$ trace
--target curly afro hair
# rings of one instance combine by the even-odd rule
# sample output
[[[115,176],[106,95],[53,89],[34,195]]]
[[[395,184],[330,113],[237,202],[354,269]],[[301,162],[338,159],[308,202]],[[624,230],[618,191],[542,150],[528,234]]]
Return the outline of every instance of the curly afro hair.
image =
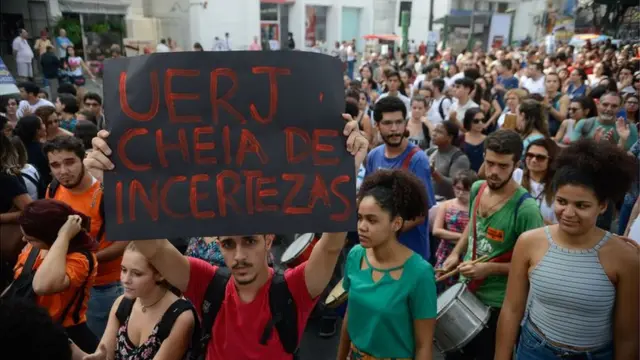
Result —
[[[556,173],[553,179],[553,186],[554,192],[563,185],[580,185],[592,189],[600,202],[621,200],[629,189],[633,181],[637,178],[639,169],[638,160],[613,144],[602,142],[598,143],[591,139],[583,139],[573,143],[562,151],[556,161]]]
[[[0,331],[1,336],[0,341],[4,359],[54,360],[71,360],[72,355],[67,336],[63,328],[52,320],[46,310],[29,301],[22,301],[10,299],[1,299],[0,304]]]
[[[428,201],[425,186],[420,179],[413,174],[405,170],[400,169],[390,170],[381,169],[377,171],[365,178],[359,190],[357,198],[360,200],[367,196],[372,196],[383,210],[388,211],[392,218],[399,215],[404,221],[417,219],[417,217],[426,216],[428,209]]]

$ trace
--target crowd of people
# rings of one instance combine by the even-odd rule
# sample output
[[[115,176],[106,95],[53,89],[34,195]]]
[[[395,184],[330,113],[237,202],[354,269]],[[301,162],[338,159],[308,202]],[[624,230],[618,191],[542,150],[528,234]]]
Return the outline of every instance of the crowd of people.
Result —
[[[357,182],[357,232],[320,234],[308,260],[281,272],[274,269],[271,249],[279,234],[264,234],[111,242],[105,240],[102,182],[105,171],[114,171],[100,97],[90,93],[80,97],[60,88],[54,105],[42,99],[35,84],[23,84],[23,101],[6,103],[0,139],[0,222],[2,226],[2,276],[4,292],[0,306],[0,326],[16,356],[34,359],[185,359],[293,359],[310,316],[336,284],[346,295],[338,349],[330,349],[339,360],[432,359],[436,351],[443,351],[446,359],[511,360],[571,358],[630,360],[638,358],[640,243],[640,150],[639,131],[640,62],[637,45],[588,44],[580,49],[564,46],[548,55],[543,47],[466,51],[455,58],[449,49],[430,58],[408,54],[391,58],[370,53],[355,77],[345,76],[345,147],[354,159]],[[478,329],[459,329],[442,321],[449,304],[463,294],[473,298],[486,315]],[[336,328],[338,311],[319,306],[328,324]],[[451,348],[445,348],[442,341],[465,337]],[[48,341],[25,345],[42,336]]]

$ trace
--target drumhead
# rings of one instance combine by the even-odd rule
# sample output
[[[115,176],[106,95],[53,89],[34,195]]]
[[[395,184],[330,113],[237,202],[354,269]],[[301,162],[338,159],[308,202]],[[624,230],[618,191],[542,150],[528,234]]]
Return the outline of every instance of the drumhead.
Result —
[[[299,235],[289,247],[284,252],[281,257],[281,262],[285,263],[289,262],[294,259],[313,241],[315,234],[313,233],[303,234]]]
[[[341,299],[345,294],[346,293],[343,287],[343,279],[341,279],[338,283],[331,291],[328,295],[325,301],[325,304],[329,305],[337,301],[341,300]]]
[[[437,299],[437,310],[438,314],[447,306],[453,302],[457,298],[458,294],[463,290],[464,283],[458,283],[453,285],[439,296]]]

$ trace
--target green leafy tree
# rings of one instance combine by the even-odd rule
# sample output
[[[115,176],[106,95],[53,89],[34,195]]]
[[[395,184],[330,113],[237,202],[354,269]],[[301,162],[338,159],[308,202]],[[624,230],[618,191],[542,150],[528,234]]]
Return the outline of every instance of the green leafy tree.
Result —
[[[638,6],[638,0],[579,0],[577,10],[577,14],[579,17],[582,12],[592,12],[593,27],[597,29],[601,29],[603,34],[614,36],[622,20],[624,15],[630,7]]]

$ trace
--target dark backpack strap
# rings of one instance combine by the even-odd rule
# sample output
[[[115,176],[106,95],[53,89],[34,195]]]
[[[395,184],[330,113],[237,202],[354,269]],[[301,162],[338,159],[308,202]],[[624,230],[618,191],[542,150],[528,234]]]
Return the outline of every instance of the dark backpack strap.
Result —
[[[33,272],[33,267],[38,257],[40,250],[35,247],[32,247],[26,260],[20,275],[17,279],[30,276]]]
[[[197,359],[206,359],[206,354],[207,346],[212,336],[212,330],[216,316],[223,303],[225,296],[227,284],[231,276],[230,269],[218,267],[206,290],[201,309],[201,326],[200,337],[197,343],[193,345],[193,349],[191,357]]]
[[[170,334],[174,324],[177,319],[183,312],[192,310],[194,313],[194,318],[197,319],[197,315],[195,312],[195,310],[189,301],[184,299],[177,299],[167,310],[162,317],[158,325],[157,335],[159,342],[163,342]]]
[[[89,270],[87,276],[84,281],[82,285],[76,292],[70,302],[68,303],[58,321],[61,325],[64,321],[64,320],[73,306],[77,304],[73,313],[73,322],[77,325],[80,321],[80,313],[85,296],[85,288],[87,288],[87,284],[93,272],[94,266],[93,256],[92,253],[86,250],[80,252],[87,258],[89,265]]]
[[[135,300],[123,296],[120,302],[116,311],[116,316],[120,324],[121,325],[125,324],[127,319],[131,313],[135,302]]]
[[[105,232],[106,222],[104,204],[104,194],[103,185],[101,185],[101,192],[99,200],[99,214],[102,221],[96,237],[95,241],[99,243],[101,240]]]
[[[39,189],[41,188],[40,182],[32,176],[26,173],[21,173],[22,177],[26,179]]]
[[[439,108],[438,109],[441,116],[444,122],[445,119],[446,121],[446,114],[444,114],[444,112],[443,105],[444,101],[448,99],[451,104],[451,98],[447,96],[445,96],[439,104]]]
[[[56,193],[59,186],[59,182],[54,178],[49,185],[47,193],[47,198],[53,199]]]
[[[517,222],[517,220],[519,209],[522,204],[525,200],[529,198],[533,198],[530,194],[529,192],[524,192],[526,193],[522,194],[518,200],[514,214],[514,230],[516,230],[516,228],[515,226]]]
[[[271,313],[271,317],[264,330],[260,340],[261,345],[266,345],[272,335],[273,327],[277,330],[279,337],[285,351],[289,354],[296,355],[299,343],[298,332],[298,323],[297,308],[292,295],[288,287],[283,273],[277,271],[273,276],[269,291],[269,302]]]

